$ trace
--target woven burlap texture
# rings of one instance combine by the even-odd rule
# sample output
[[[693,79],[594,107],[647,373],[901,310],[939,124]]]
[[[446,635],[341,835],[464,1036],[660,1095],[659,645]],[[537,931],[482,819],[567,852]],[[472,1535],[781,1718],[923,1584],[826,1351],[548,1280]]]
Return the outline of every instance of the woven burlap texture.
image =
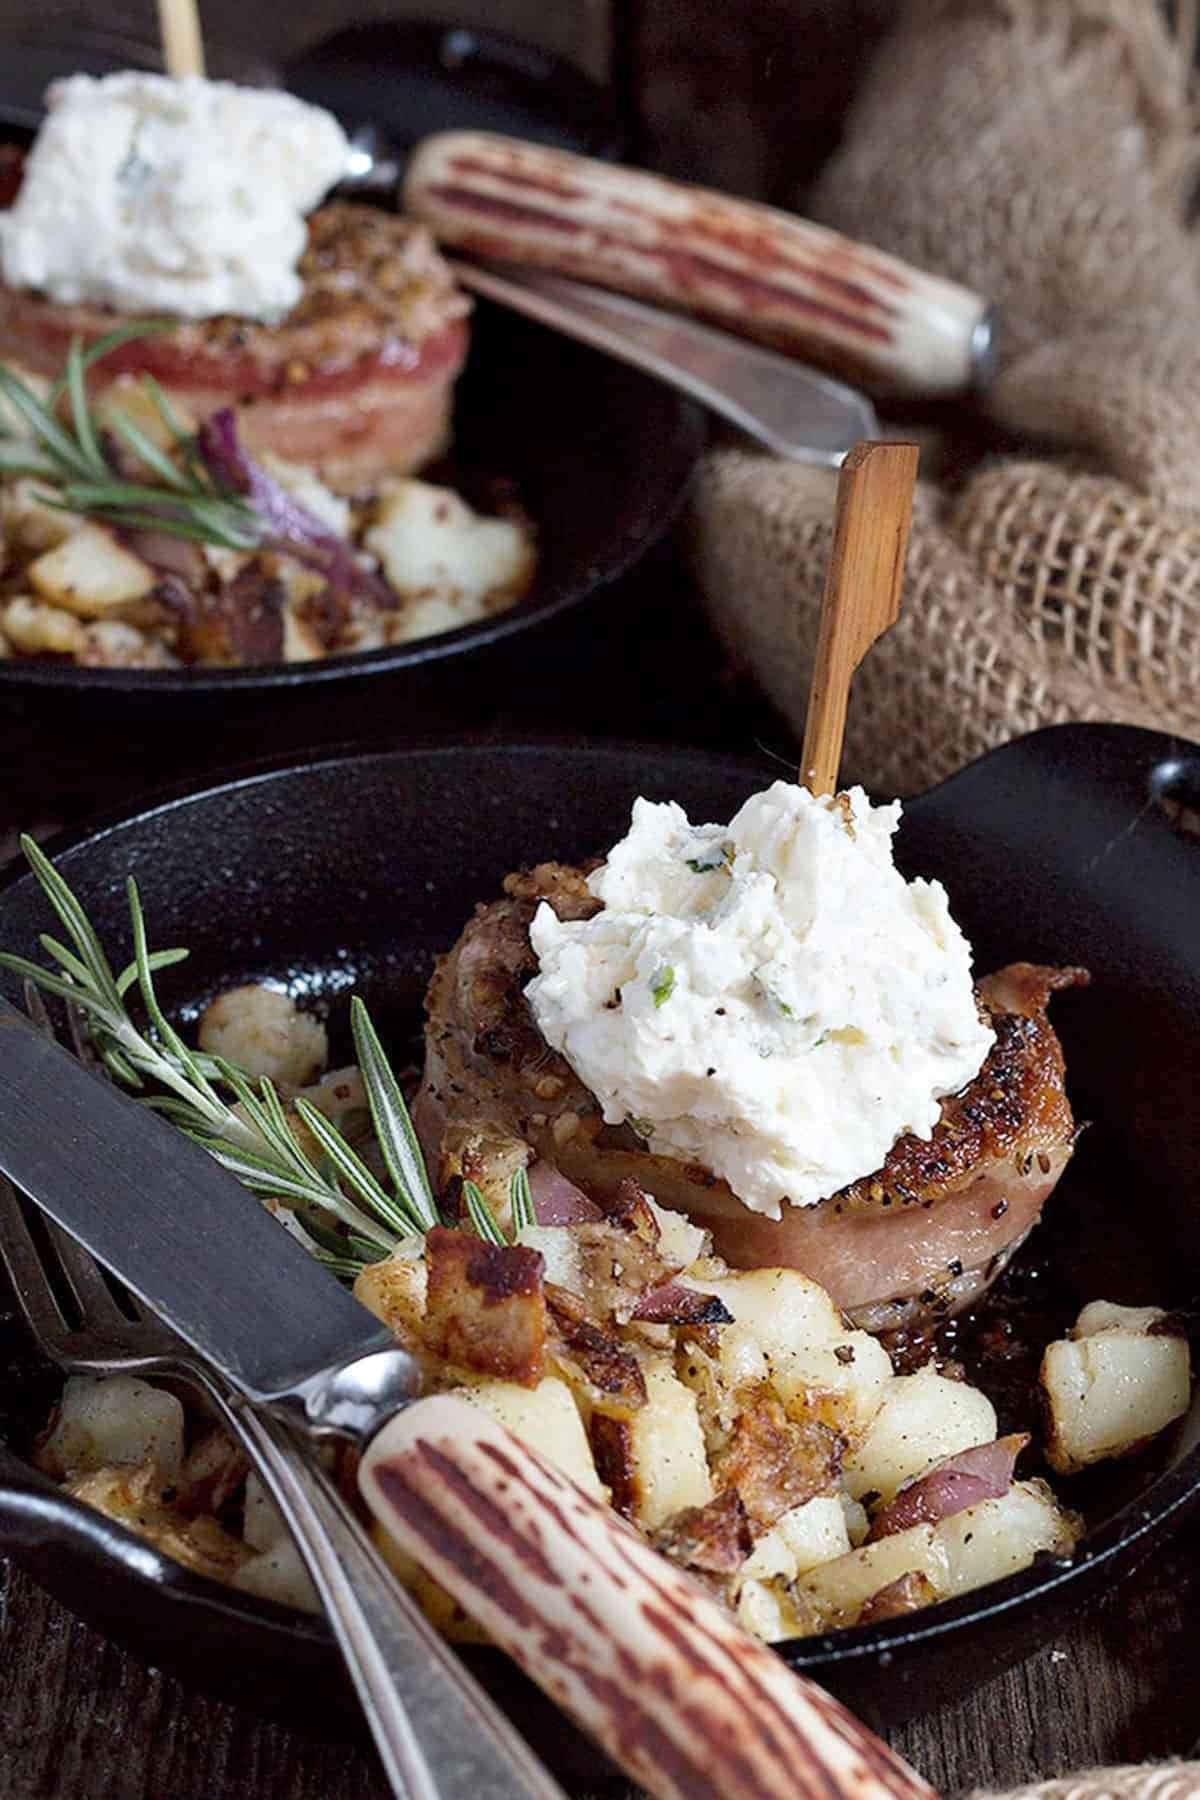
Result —
[[[1113,719],[1200,736],[1200,250],[1184,219],[1197,161],[1187,6],[1174,38],[1150,0],[913,0],[870,72],[839,150],[807,207],[829,223],[990,294],[1006,321],[1000,369],[985,402],[994,437],[943,484],[923,478],[914,517],[901,621],[863,663],[851,701],[843,773],[884,792],[914,792],[977,754],[1030,728],[1071,719]],[[801,730],[829,541],[835,477],[738,448],[709,454],[698,481],[689,537],[707,609],[736,658],[748,665],[795,728]]]
[[[1128,1765],[1090,1771],[1014,1790],[1002,1796],[975,1792],[967,1800],[1195,1800],[1200,1794],[1200,1762],[1191,1761],[1149,1765]]]

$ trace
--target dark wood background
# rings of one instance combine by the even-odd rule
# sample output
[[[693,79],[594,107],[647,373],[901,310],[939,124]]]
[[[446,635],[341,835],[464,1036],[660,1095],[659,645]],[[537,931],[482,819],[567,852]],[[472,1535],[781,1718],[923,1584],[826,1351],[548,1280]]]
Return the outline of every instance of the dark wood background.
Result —
[[[332,0],[296,0],[270,9],[246,7],[245,0],[201,0],[207,30],[265,56],[282,56],[349,18],[408,14],[507,27],[547,44],[605,78],[611,71],[640,97],[645,158],[673,172],[786,202],[795,199],[836,140],[843,110],[893,7],[892,0],[749,0],[719,7],[701,0],[516,0],[357,1],[349,12]],[[210,1702],[103,1641],[39,1592],[19,1571],[0,1563],[0,1800],[335,1800],[381,1800],[386,1791],[370,1750],[362,1746],[332,1745],[260,1722],[252,1712]],[[1200,1736],[1200,1666],[1188,1631],[1200,1603],[1200,1527],[1193,1523],[1163,1552],[1074,1626],[1009,1673],[984,1678],[968,1699],[898,1730],[894,1743],[943,1792],[1015,1784],[1092,1765],[1185,1754]],[[10,764],[4,783],[10,824],[20,815],[21,769]]]

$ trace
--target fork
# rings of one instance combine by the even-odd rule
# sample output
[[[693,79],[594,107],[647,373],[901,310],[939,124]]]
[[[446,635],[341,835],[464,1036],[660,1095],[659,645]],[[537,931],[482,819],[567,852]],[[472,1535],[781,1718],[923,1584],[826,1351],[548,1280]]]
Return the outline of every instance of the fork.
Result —
[[[241,1409],[229,1391],[163,1324],[107,1279],[89,1253],[44,1215],[38,1215],[46,1247],[40,1247],[14,1189],[0,1178],[0,1259],[32,1335],[48,1358],[67,1373],[129,1373],[172,1378],[200,1396],[244,1449],[295,1538],[351,1674],[394,1793],[412,1800],[533,1800],[566,1800],[561,1789],[383,1564],[358,1521],[319,1464],[275,1421]],[[26,999],[36,1023],[53,1031],[40,999]],[[59,1300],[65,1290],[73,1304],[70,1313]]]

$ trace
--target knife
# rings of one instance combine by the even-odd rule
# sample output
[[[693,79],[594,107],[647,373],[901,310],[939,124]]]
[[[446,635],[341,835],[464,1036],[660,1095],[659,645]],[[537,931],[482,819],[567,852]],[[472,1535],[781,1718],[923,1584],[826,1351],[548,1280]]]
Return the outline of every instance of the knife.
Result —
[[[339,1503],[305,1451],[317,1439],[340,1435],[360,1449],[359,1491],[377,1521],[634,1779],[663,1799],[778,1800],[818,1790],[829,1800],[935,1800],[931,1789],[835,1701],[746,1634],[699,1585],[467,1399],[446,1394],[420,1399],[417,1367],[384,1327],[305,1252],[237,1181],[178,1130],[102,1081],[0,998],[0,1170],[166,1321],[240,1396],[260,1449],[298,1501],[290,1521],[303,1535],[338,1517]],[[428,1749],[438,1781],[399,1789],[429,1798],[558,1793],[525,1750],[524,1760],[462,1678],[431,1681],[428,1663],[409,1659],[407,1730]],[[345,1559],[307,1556],[362,1691],[379,1696],[388,1624],[377,1607],[338,1614],[363,1574],[366,1548],[351,1537]],[[421,1629],[402,1617],[393,1639]]]
[[[801,363],[694,320],[591,285],[533,271],[479,265],[454,258],[449,263],[459,284],[646,372],[685,393],[779,455],[801,462],[837,467],[854,443],[881,437],[879,421],[870,400],[855,389]]]

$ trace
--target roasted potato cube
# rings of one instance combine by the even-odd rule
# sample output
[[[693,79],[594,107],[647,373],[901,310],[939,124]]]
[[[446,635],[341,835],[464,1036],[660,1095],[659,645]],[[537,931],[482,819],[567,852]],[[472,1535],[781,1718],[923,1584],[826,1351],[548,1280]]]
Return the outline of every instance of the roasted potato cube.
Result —
[[[887,1503],[905,1481],[918,1476],[940,1460],[970,1446],[991,1442],[997,1435],[996,1413],[988,1397],[967,1383],[946,1378],[928,1366],[909,1376],[892,1377],[883,1390],[882,1404],[863,1442],[844,1462],[844,1478],[850,1494],[857,1499],[873,1492]]]
[[[941,1521],[934,1529],[947,1557],[948,1593],[966,1593],[1029,1566],[1039,1553],[1068,1554],[1081,1533],[1077,1518],[1063,1509],[1045,1483],[1037,1479],[1013,1484],[1005,1495],[985,1501]]]
[[[253,1555],[236,1569],[229,1584],[237,1589],[303,1611],[316,1613],[322,1610],[317,1595],[302,1559],[293,1541],[286,1536],[278,1539],[267,1548]]]
[[[64,655],[80,659],[87,649],[86,628],[71,612],[21,594],[0,605],[0,623],[5,637],[18,655]]]
[[[52,491],[47,483],[31,477],[18,477],[5,482],[0,490],[0,521],[9,551],[18,557],[33,555],[57,547],[87,522],[82,516],[50,504],[46,497]]]
[[[39,595],[84,619],[102,618],[149,595],[159,582],[159,574],[121,544],[107,529],[94,523],[87,523],[58,545],[35,559],[26,570],[30,584]]]
[[[548,1376],[532,1389],[510,1382],[485,1379],[452,1390],[456,1395],[481,1407],[519,1439],[541,1455],[595,1499],[602,1501],[608,1497],[597,1472],[580,1415],[568,1386],[556,1377]]]
[[[1043,1354],[1040,1377],[1047,1404],[1050,1428],[1045,1450],[1047,1462],[1060,1474],[1069,1474],[1102,1459],[1128,1455],[1187,1411],[1191,1389],[1190,1353],[1186,1337],[1157,1329],[1166,1315],[1154,1308],[1127,1309],[1098,1301],[1084,1308],[1068,1338],[1051,1343]]]
[[[178,1398],[131,1375],[102,1376],[73,1376],[67,1379],[53,1426],[39,1446],[34,1459],[40,1469],[57,1477],[85,1475],[107,1468],[153,1467],[162,1483],[176,1480],[182,1467],[184,1444],[184,1411]]]
[[[689,1278],[689,1283],[721,1297],[740,1330],[721,1330],[721,1369],[730,1388],[763,1377],[754,1366],[756,1349],[766,1365],[767,1377],[787,1409],[797,1415],[818,1417],[844,1433],[853,1449],[872,1423],[892,1374],[890,1359],[880,1343],[865,1332],[848,1330],[826,1290],[798,1272],[790,1269],[763,1269],[730,1275],[716,1280]]]
[[[328,1060],[328,1039],[322,1023],[300,1009],[288,993],[253,982],[224,992],[206,1008],[199,1021],[198,1040],[201,1050],[227,1058],[255,1078],[266,1076],[276,1083],[289,1088],[302,1087],[313,1081]]]
[[[926,1576],[938,1598],[943,1598],[952,1590],[947,1548],[938,1535],[939,1527],[925,1523],[881,1539],[810,1569],[796,1584],[798,1594],[814,1607],[827,1626],[851,1623],[857,1619],[862,1607],[873,1595],[912,1571]]]
[[[533,573],[534,554],[527,534],[509,520],[478,516],[457,493],[406,477],[382,483],[376,521],[364,536],[365,547],[380,560],[390,587],[415,605],[399,616],[414,627],[408,634],[416,636],[462,624],[497,605],[519,598],[527,589]]]
[[[589,1429],[598,1472],[610,1489],[615,1507],[645,1530],[652,1531],[682,1509],[703,1506],[714,1496],[695,1394],[677,1378],[668,1359],[647,1356],[642,1363],[647,1395],[645,1404],[619,1416],[594,1408]]]
[[[401,1341],[411,1346],[419,1340],[425,1314],[427,1270],[423,1257],[423,1239],[412,1237],[403,1240],[387,1258],[364,1268],[357,1277],[354,1286],[354,1297],[388,1325]]]

